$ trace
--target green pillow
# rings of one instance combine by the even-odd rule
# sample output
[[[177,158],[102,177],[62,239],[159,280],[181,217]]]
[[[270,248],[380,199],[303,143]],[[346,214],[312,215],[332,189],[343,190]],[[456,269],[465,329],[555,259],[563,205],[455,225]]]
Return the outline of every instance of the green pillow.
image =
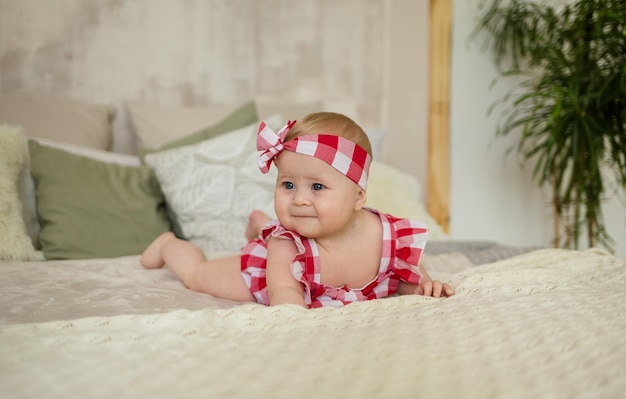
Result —
[[[146,166],[126,166],[102,161],[74,154],[29,140],[31,171],[35,185],[38,218],[41,225],[39,239],[46,259],[62,259],[105,258],[140,254],[150,242],[162,232],[169,230],[169,222],[166,214],[163,195],[154,173]]]
[[[142,161],[147,154],[171,149],[194,144],[217,136],[230,131],[242,128],[252,123],[259,121],[255,100],[251,100],[240,107],[216,124],[176,140],[167,143],[157,149],[149,149],[143,148],[139,149],[138,153]]]

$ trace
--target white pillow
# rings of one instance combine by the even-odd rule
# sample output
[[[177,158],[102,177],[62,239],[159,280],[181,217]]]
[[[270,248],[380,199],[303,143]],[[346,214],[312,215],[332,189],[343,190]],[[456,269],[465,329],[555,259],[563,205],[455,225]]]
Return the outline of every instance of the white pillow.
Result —
[[[238,252],[246,242],[244,235],[249,213],[255,209],[259,209],[274,217],[273,198],[276,176],[276,168],[271,168],[269,174],[262,174],[257,165],[256,138],[259,124],[255,123],[247,126],[192,145],[185,146],[146,155],[144,160],[154,171],[160,183],[167,202],[185,238],[199,246],[209,256],[217,252]],[[266,119],[268,125],[277,130],[282,127],[284,118],[276,115]]]

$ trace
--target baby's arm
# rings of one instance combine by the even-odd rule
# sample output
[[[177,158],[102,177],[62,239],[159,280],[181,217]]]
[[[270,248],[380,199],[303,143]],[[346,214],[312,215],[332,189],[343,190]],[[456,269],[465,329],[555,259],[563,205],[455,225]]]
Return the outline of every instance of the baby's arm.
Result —
[[[436,297],[448,297],[454,295],[454,289],[448,284],[437,280],[433,280],[428,274],[422,264],[419,265],[419,270],[422,276],[419,284],[411,284],[401,281],[398,290],[399,295],[413,294]]]
[[[291,263],[297,252],[297,248],[292,240],[273,237],[269,239],[267,247],[267,264],[266,273],[267,283],[270,305],[287,304],[295,304],[308,307],[304,300],[304,290],[302,284],[295,279],[291,271]]]

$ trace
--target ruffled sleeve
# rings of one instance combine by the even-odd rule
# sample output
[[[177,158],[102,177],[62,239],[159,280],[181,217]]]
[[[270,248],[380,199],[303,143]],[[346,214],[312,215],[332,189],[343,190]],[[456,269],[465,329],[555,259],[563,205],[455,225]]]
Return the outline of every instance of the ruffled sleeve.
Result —
[[[272,220],[265,225],[262,229],[260,235],[262,240],[266,243],[268,242],[269,238],[273,237],[286,239],[293,240],[296,245],[297,249],[299,255],[303,254],[305,250],[304,246],[302,242],[302,238],[299,234],[287,230],[280,224],[278,220]]]
[[[396,232],[395,247],[396,262],[392,267],[401,280],[413,284],[418,284],[421,280],[422,275],[419,271],[419,263],[425,247],[428,237],[428,231],[427,227],[424,223],[417,221],[408,219],[396,218],[392,216],[388,216],[392,225],[392,230]]]
[[[311,302],[311,285],[306,276],[307,251],[310,251],[310,243],[298,234],[294,232],[286,230],[276,219],[266,224],[261,231],[261,238],[267,245],[267,241],[272,237],[292,240],[296,246],[297,252],[292,261],[291,270],[294,278],[302,283],[304,288],[304,295],[305,303],[310,304]]]

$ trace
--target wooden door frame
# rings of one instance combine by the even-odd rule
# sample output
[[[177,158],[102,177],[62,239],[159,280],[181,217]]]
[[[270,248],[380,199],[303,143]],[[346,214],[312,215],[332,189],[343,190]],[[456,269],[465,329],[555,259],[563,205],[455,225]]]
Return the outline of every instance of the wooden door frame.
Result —
[[[445,232],[449,232],[450,216],[450,137],[449,127],[450,123],[450,75],[452,11],[452,0],[430,0],[429,14],[429,66],[428,133],[427,166],[427,193],[426,204],[428,212],[443,228]]]

